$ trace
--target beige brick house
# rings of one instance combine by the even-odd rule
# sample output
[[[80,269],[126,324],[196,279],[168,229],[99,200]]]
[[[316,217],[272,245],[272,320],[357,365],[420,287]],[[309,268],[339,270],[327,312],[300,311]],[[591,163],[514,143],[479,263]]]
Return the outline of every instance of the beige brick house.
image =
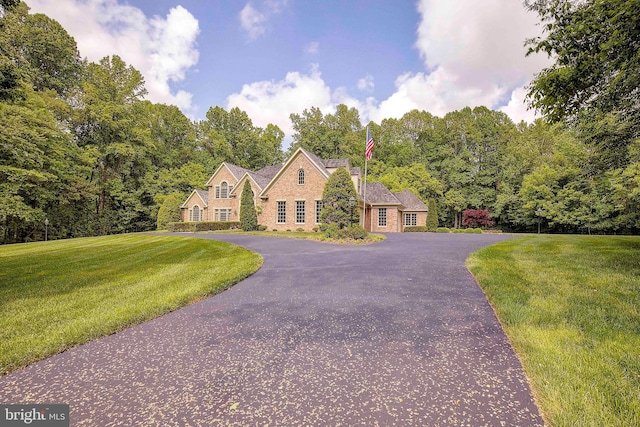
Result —
[[[269,166],[256,171],[248,170],[226,162],[222,163],[206,183],[207,190],[194,190],[181,207],[181,217],[183,222],[212,221],[239,221],[241,194],[246,181],[250,183],[258,216],[258,223],[267,227],[268,230],[301,230],[310,231],[319,224],[323,189],[329,175],[339,168],[344,167],[350,172],[354,185],[360,196],[359,208],[362,213],[363,192],[361,170],[357,167],[351,167],[348,159],[335,159],[323,160],[307,150],[300,148],[281,166]],[[366,193],[366,215],[364,226],[368,231],[381,232],[402,232],[405,226],[426,224],[427,206],[414,194],[408,190],[398,193],[393,193],[380,183],[368,183]]]

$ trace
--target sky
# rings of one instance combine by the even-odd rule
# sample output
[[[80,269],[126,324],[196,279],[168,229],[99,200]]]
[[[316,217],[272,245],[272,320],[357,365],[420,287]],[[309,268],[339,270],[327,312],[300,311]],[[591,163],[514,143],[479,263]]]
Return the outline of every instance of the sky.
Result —
[[[76,41],[81,56],[95,62],[106,56],[117,55],[144,74],[149,101],[176,105],[192,120],[202,120],[210,107],[238,108],[245,110],[256,126],[278,125],[290,139],[292,133],[290,115],[317,106],[324,114],[333,113],[339,103],[358,108],[363,125],[373,121],[379,124],[384,118],[397,118],[414,109],[424,110],[441,117],[451,111],[483,105],[506,113],[516,122],[533,120],[536,116],[525,104],[526,87],[538,72],[551,63],[545,54],[526,56],[525,40],[540,35],[537,15],[526,10],[520,0],[211,0],[25,0],[33,13],[43,13],[58,21]]]

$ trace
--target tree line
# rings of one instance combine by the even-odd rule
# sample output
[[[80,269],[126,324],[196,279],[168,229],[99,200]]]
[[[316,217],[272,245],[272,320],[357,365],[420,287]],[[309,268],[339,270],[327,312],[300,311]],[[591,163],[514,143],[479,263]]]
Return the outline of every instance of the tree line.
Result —
[[[339,105],[334,113],[323,114],[316,106],[290,116],[294,131],[293,141],[287,152],[283,148],[284,132],[274,124],[258,128],[244,111],[211,106],[203,120],[189,120],[177,107],[148,102],[142,74],[115,55],[94,63],[81,59],[74,39],[55,21],[42,14],[29,14],[26,3],[16,0],[0,0],[0,243],[43,240],[46,218],[50,239],[155,230],[160,210],[162,218],[175,218],[178,202],[184,200],[193,188],[201,188],[222,160],[253,170],[280,163],[298,147],[303,147],[323,158],[349,158],[354,166],[363,166],[366,131],[355,108]],[[531,124],[513,122],[504,114],[484,107],[466,108],[437,117],[425,111],[412,111],[399,118],[368,124],[376,143],[373,160],[368,163],[368,180],[382,182],[393,191],[412,190],[424,200],[434,199],[438,206],[440,226],[461,227],[465,210],[488,210],[495,226],[506,230],[533,231],[540,221],[545,230],[556,232],[602,232],[637,233],[640,227],[640,120],[637,84],[624,80],[624,91],[590,89],[590,95],[571,94],[572,104],[562,98],[560,82],[567,85],[566,91],[580,86],[567,82],[567,74],[584,83],[584,74],[595,70],[593,64],[568,74],[561,64],[581,65],[569,57],[580,49],[558,52],[568,45],[560,41],[563,34],[577,44],[580,36],[562,13],[576,15],[576,8],[602,4],[588,1],[567,10],[544,5],[566,3],[537,1],[530,5],[548,25],[548,37],[528,41],[532,51],[541,50],[560,57],[558,65],[542,72],[531,87],[531,102],[547,116]],[[619,26],[616,35],[637,41],[637,28],[607,9],[599,11]],[[638,78],[637,67],[630,77],[601,71],[602,81]],[[633,43],[627,43],[627,58],[618,60],[625,65],[634,59]],[[583,19],[597,19],[596,12],[579,11]],[[599,28],[595,26],[582,35],[587,42]],[[623,55],[624,41],[609,54]],[[602,56],[602,68],[607,69],[606,57]]]

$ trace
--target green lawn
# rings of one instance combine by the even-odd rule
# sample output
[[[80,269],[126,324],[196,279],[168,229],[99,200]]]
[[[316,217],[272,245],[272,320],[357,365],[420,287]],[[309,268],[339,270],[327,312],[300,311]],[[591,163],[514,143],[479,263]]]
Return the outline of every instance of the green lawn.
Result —
[[[262,265],[262,257],[250,251],[221,242],[193,238],[134,235],[120,235],[0,246],[0,375],[76,345],[161,315],[220,291],[253,273]]]
[[[542,235],[511,240],[480,250],[469,258],[468,265],[487,295],[522,361],[546,421],[553,426],[640,426],[640,237],[584,236],[546,236]]]
[[[203,232],[201,233],[224,234],[244,234],[269,237],[277,237],[320,241],[329,243],[346,244],[367,244],[379,242],[385,240],[386,238],[383,234],[377,233],[368,233],[366,238],[361,240],[347,239],[334,239],[326,237],[325,233],[319,232],[289,231],[259,231],[247,232],[240,230],[227,230],[223,231],[213,231]]]

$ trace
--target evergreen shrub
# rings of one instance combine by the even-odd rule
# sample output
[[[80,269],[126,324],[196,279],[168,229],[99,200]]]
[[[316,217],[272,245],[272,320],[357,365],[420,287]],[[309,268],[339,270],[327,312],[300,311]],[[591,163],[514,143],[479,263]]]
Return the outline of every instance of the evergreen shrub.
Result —
[[[408,226],[404,228],[404,232],[425,232],[429,231],[427,226]]]
[[[168,230],[171,232],[189,232],[210,231],[231,230],[240,229],[240,222],[174,222],[168,224]]]

